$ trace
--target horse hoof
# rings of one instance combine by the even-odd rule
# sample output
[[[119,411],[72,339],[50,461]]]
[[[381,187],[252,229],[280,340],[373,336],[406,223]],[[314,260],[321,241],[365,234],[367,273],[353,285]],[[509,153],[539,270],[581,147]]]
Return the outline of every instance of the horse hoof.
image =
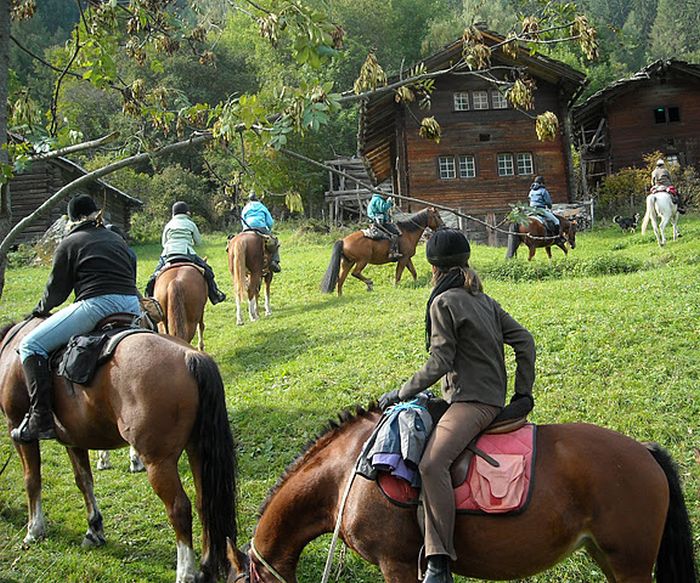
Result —
[[[138,473],[145,472],[146,470],[145,466],[140,462],[138,463],[130,463],[129,470],[130,473]]]
[[[81,544],[81,548],[95,548],[103,546],[107,543],[105,539],[102,535],[96,535],[91,532],[87,532]]]
[[[243,320],[237,320],[236,324],[239,326],[243,326],[244,324]]]
[[[113,468],[112,464],[110,463],[104,463],[100,461],[98,461],[96,466],[97,470],[108,470]]]
[[[45,533],[38,534],[28,533],[23,540],[22,546],[26,549],[35,544],[41,541],[45,538]]]

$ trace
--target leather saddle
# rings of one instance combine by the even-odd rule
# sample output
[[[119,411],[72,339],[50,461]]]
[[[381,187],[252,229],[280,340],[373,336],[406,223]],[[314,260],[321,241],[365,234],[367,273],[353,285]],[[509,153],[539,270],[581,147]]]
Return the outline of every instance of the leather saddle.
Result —
[[[165,264],[158,272],[157,276],[159,276],[166,271],[186,264],[196,269],[203,275],[204,273],[204,269],[192,261],[191,257],[185,256],[173,256],[168,258],[167,262]]]

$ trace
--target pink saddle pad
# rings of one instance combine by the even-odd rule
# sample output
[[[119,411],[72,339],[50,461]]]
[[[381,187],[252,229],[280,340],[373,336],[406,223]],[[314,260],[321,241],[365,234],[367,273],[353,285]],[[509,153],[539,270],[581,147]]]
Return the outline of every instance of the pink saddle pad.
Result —
[[[492,467],[485,459],[476,456],[472,459],[466,480],[454,490],[457,511],[468,513],[509,513],[521,511],[528,501],[533,477],[536,425],[528,424],[517,430],[503,434],[486,434],[481,436],[477,442],[477,447],[499,462],[499,468]],[[380,472],[377,481],[382,492],[393,502],[399,505],[415,505],[418,500],[419,491],[411,487],[409,483],[386,472]]]

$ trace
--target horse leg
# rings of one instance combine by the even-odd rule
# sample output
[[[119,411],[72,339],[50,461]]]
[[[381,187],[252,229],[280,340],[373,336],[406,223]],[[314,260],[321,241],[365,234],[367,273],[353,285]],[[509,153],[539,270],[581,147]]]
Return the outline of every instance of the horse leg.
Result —
[[[528,257],[528,261],[532,261],[536,251],[536,249],[534,246],[530,246],[528,245],[529,254]]]
[[[402,274],[407,264],[405,260],[403,259],[402,259],[397,262],[395,278],[395,284],[394,282],[395,288],[399,283],[401,279]]]
[[[354,263],[347,260],[343,257],[341,264],[341,269],[338,281],[338,297],[342,296],[342,288],[345,281],[349,273],[351,268],[353,267]]]
[[[548,258],[550,265],[552,261],[552,257],[551,246],[546,246],[545,249],[545,251],[548,257]]]
[[[367,287],[367,291],[373,291],[373,281],[370,279],[365,277],[361,274],[362,270],[366,267],[368,261],[361,261],[363,262],[358,262],[352,272],[352,276],[358,279],[364,283]]]
[[[260,275],[251,273],[250,276],[250,280],[248,290],[248,294],[249,316],[251,321],[255,321],[259,319],[258,304],[258,300],[261,284],[261,279]]]
[[[23,464],[24,482],[28,505],[28,513],[27,534],[22,542],[27,545],[40,541],[46,536],[46,525],[42,507],[41,494],[40,452],[38,442],[34,442],[27,444],[20,444],[13,442]]]
[[[197,325],[198,341],[198,348],[200,351],[204,351],[204,343],[203,336],[205,327],[204,320],[204,315],[203,312],[201,318]]]
[[[380,562],[379,566],[386,583],[404,583],[408,581],[418,581],[417,567],[417,563],[405,564],[407,563],[387,562]]]
[[[66,449],[72,465],[76,484],[83,495],[87,511],[88,525],[88,529],[82,542],[82,547],[96,547],[104,545],[105,541],[103,528],[103,519],[98,506],[94,493],[94,486],[92,473],[90,467],[89,453],[86,449],[67,447]]]
[[[662,246],[666,244],[665,231],[670,221],[670,216],[663,215],[660,222],[659,229],[661,233],[661,241],[660,245],[662,245]],[[675,240],[675,235],[674,238]]]
[[[680,235],[677,225],[678,218],[678,214],[674,213],[671,220],[672,224],[673,236],[673,240],[676,241]]]
[[[270,298],[270,289],[272,277],[268,275],[265,279],[265,316],[271,316],[272,314]]]
[[[189,444],[186,449],[188,460],[192,474],[195,488],[195,505],[201,524],[203,524],[202,513],[202,471],[201,458],[195,445]],[[212,569],[209,565],[211,560],[209,554],[210,549],[208,535],[205,528],[202,532],[202,552],[201,569],[203,573],[211,573]]]
[[[409,258],[406,264],[407,269],[408,269],[412,276],[415,283],[417,280],[417,273],[412,261],[412,258]]]
[[[241,295],[236,289],[236,321],[237,325],[243,325],[244,323],[242,315],[241,302],[242,304]]]
[[[144,472],[146,469],[141,460],[136,449],[132,446],[130,446],[129,451],[129,457],[130,463],[129,468],[129,472],[134,473]]]
[[[176,534],[177,556],[177,562],[176,583],[193,583],[195,579],[195,555],[192,546],[192,525],[191,504],[182,486],[177,469],[177,458],[171,458],[154,463],[146,459],[146,465],[149,481],[155,492],[161,499],[165,505],[169,520]]]
[[[97,470],[107,470],[113,468],[110,458],[110,452],[107,450],[100,450],[98,453],[98,459],[96,465]]]

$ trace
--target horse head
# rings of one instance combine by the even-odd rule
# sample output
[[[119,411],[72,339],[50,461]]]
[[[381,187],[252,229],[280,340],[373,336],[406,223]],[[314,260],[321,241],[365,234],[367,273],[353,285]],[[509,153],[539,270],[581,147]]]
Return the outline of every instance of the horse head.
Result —
[[[577,224],[575,220],[567,221],[568,225],[565,223],[564,235],[568,242],[572,250],[576,247],[576,243],[575,239],[576,233],[576,226]]]
[[[444,222],[441,217],[438,210],[433,207],[428,207],[427,210],[428,220],[427,227],[434,231],[441,227],[444,227]]]

